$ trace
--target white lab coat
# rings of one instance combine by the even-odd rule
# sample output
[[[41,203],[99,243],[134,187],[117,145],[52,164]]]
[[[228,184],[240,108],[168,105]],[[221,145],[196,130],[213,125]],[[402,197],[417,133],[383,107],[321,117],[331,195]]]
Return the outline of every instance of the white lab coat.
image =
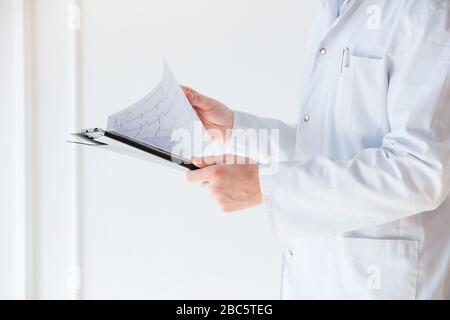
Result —
[[[264,201],[277,234],[286,241],[282,261],[282,299],[450,299],[450,200],[448,196],[450,172],[450,6],[449,0],[348,0],[340,17],[336,20],[337,0],[321,0],[322,5],[312,37],[302,92],[299,120],[293,127],[279,121],[261,118],[241,112],[235,112],[235,128],[280,128],[282,162],[276,174],[260,176]],[[349,49],[348,57],[343,59],[345,47]]]

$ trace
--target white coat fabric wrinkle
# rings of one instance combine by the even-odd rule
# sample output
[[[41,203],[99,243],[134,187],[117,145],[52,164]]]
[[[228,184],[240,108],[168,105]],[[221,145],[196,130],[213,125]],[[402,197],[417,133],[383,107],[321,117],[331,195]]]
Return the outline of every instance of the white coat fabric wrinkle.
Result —
[[[273,174],[259,174],[264,201],[276,232],[284,241],[282,299],[450,299],[450,200],[448,195],[450,178],[450,6],[449,0],[348,0],[337,18],[337,0],[321,0],[322,5],[312,34],[302,91],[298,120],[294,127],[277,120],[267,119],[236,111],[234,129],[279,128],[281,141],[279,170]],[[268,164],[260,165],[262,173]]]

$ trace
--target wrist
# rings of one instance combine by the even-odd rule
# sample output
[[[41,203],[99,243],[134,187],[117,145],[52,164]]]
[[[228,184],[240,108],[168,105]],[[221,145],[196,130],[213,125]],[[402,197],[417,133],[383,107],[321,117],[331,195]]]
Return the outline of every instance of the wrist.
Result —
[[[254,165],[253,165],[255,173],[256,186],[257,192],[257,200],[256,198],[257,205],[259,205],[263,203],[263,196],[261,186],[260,175],[259,170],[260,172],[260,168],[258,164]]]
[[[228,128],[226,129],[232,130],[234,126],[234,121],[235,117],[234,115],[234,111],[228,108],[227,108],[229,116]]]

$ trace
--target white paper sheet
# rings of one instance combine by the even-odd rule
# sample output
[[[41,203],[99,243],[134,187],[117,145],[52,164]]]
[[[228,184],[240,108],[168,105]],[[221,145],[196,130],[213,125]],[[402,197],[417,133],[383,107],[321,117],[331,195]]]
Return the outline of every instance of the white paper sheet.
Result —
[[[161,82],[145,97],[131,106],[117,113],[110,116],[108,120],[107,130],[114,131],[144,143],[188,159],[194,155],[200,155],[211,141],[203,141],[204,133],[204,129],[197,115],[184,94],[170,69],[165,62],[163,76]],[[174,141],[173,136],[175,131],[183,133],[183,137],[187,135],[190,141],[182,141],[186,147],[186,142],[190,143],[190,148],[183,147],[180,151],[180,139]]]

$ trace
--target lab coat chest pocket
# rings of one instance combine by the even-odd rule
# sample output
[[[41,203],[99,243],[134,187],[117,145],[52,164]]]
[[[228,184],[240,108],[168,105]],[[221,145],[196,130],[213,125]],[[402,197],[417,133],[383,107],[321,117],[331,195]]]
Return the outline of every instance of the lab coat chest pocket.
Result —
[[[387,90],[388,86],[387,73],[383,59],[363,58],[355,56],[349,56],[349,66],[344,66],[339,76],[337,91],[337,103],[335,111],[336,125],[339,130],[346,133],[350,133],[365,137],[374,137],[380,134],[383,122],[386,118]]]

